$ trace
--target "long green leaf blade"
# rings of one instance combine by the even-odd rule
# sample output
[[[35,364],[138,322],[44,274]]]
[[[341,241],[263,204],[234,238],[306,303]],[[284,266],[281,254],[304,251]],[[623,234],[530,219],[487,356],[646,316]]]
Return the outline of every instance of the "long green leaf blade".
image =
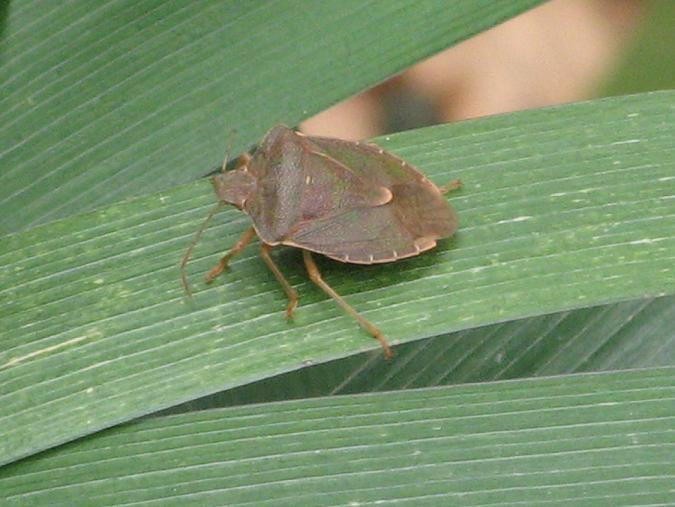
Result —
[[[404,69],[417,61],[538,4],[542,0],[517,0],[496,4],[491,0],[455,0],[450,8],[445,0],[391,0],[323,2],[210,0],[191,3],[161,0],[92,2],[84,0],[46,4],[40,0],[25,0],[9,4],[7,28],[2,36],[0,74],[0,232],[14,231],[135,195],[167,189],[208,173],[224,156],[230,139],[234,154],[255,143],[270,126],[281,121],[292,125]]]
[[[584,375],[296,401],[191,413],[129,424],[0,470],[0,487],[7,506],[50,505],[258,505],[262,506],[399,505],[545,505],[568,506],[669,505],[675,502],[675,368]]]
[[[431,339],[405,343],[397,347],[393,361],[383,362],[380,356],[367,352],[293,371],[215,394],[171,408],[167,413],[321,396],[395,390],[568,374],[669,366],[675,366],[675,296],[647,298],[514,320],[436,336]]]
[[[201,285],[193,300],[185,301],[178,280],[178,260],[213,198],[205,181],[2,238],[0,284],[4,304],[0,309],[0,459],[5,463],[103,428],[189,399],[376,346],[358,327],[307,281],[296,251],[284,251],[278,258],[301,295],[302,305],[292,325],[282,321],[283,295],[252,249],[232,264],[232,271],[206,290]],[[622,300],[674,293],[675,221],[674,177],[675,92],[663,92],[526,112],[409,133],[381,142],[410,160],[438,182],[461,176],[466,187],[453,201],[463,221],[459,234],[433,252],[402,263],[365,268],[323,262],[325,278],[361,312],[380,326],[393,342],[403,342],[511,319]],[[192,273],[203,273],[247,225],[246,217],[228,210],[201,245]]]

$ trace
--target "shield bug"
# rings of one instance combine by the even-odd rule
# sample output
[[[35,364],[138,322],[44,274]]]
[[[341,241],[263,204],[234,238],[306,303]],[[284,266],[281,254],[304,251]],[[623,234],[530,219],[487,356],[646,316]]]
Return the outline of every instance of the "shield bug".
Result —
[[[328,138],[307,136],[279,124],[269,131],[253,154],[240,157],[234,170],[224,170],[211,179],[219,201],[196,235],[181,262],[181,275],[185,289],[189,292],[185,271],[192,249],[215,212],[224,204],[233,205],[251,216],[253,224],[205,277],[208,283],[225,270],[230,259],[245,248],[257,235],[261,241],[261,256],[288,296],[287,317],[291,318],[298,302],[296,293],[270,255],[272,247],[283,245],[302,249],[303,257],[310,279],[379,341],[387,358],[392,356],[389,345],[381,331],[353,308],[324,281],[312,257],[312,251],[345,263],[362,264],[384,263],[415,256],[434,247],[438,239],[451,236],[457,230],[457,216],[444,197],[443,193],[461,186],[457,179],[439,188],[408,163],[373,144]]]

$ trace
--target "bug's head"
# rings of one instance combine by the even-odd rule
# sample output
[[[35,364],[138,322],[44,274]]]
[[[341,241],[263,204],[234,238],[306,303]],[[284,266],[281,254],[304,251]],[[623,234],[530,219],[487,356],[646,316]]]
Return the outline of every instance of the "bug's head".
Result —
[[[212,180],[214,188],[219,200],[225,203],[233,205],[240,209],[242,209],[246,201],[255,189],[255,178],[244,168],[228,171],[215,175]]]

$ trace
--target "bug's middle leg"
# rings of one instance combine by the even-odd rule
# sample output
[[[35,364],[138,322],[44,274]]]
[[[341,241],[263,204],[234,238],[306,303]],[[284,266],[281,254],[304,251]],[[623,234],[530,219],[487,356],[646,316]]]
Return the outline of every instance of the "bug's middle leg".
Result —
[[[303,250],[303,257],[310,279],[324,291],[328,295],[335,300],[340,307],[347,313],[358,321],[364,329],[368,331],[374,338],[380,342],[386,359],[390,359],[394,356],[389,345],[382,332],[373,324],[362,316],[351,306],[324,281],[319,270],[312,257],[311,252],[307,250]]]
[[[287,318],[292,320],[292,315],[298,304],[298,298],[295,290],[286,279],[270,255],[271,246],[263,242],[260,253],[262,258],[274,275],[286,294],[289,301],[286,310]]]
[[[230,259],[235,255],[241,252],[250,242],[256,235],[255,229],[251,227],[243,233],[237,242],[220,260],[217,265],[212,268],[206,276],[206,282],[209,283],[223,272],[227,267]]]

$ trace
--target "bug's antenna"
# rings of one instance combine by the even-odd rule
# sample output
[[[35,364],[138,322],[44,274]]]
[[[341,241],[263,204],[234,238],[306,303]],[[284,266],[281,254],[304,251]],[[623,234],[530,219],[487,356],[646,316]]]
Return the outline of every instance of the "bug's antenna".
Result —
[[[191,256],[193,249],[201,237],[202,234],[207,227],[213,216],[221,209],[225,202],[219,201],[213,208],[208,215],[197,231],[190,245],[186,251],[180,263],[181,279],[184,289],[188,296],[192,295],[188,281],[185,268]]]
[[[225,173],[226,172],[226,168],[229,160],[229,155],[231,147],[231,146],[232,145],[228,146],[228,150],[225,157],[220,170],[221,173]]]
[[[186,251],[180,263],[181,279],[182,284],[187,295],[191,297],[192,294],[187,277],[186,270],[186,266],[191,257],[192,251],[210,222],[212,218],[220,209],[225,204],[220,200],[215,207],[210,212],[196,233],[190,245]],[[220,172],[224,173],[228,164],[229,156],[232,146],[232,139],[226,152],[226,155],[220,168]]]
[[[230,132],[230,140],[229,140],[225,158],[220,171],[224,173],[226,170],[227,165],[229,161],[229,156],[232,150],[233,145],[236,132],[233,128]]]

